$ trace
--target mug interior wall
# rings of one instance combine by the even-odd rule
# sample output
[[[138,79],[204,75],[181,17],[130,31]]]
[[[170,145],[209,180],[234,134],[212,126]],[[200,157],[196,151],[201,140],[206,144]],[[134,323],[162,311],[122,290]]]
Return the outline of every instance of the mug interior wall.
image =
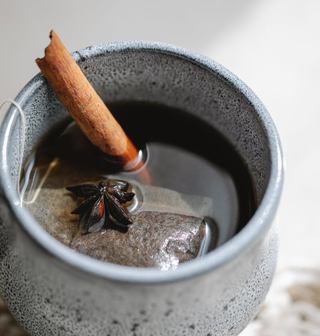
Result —
[[[178,55],[157,51],[137,51],[127,50],[119,53],[106,53],[96,58],[82,59],[80,65],[90,81],[105,102],[132,101],[141,101],[162,104],[180,109],[197,116],[211,125],[227,138],[240,154],[248,168],[256,189],[257,202],[260,203],[266,189],[269,179],[271,166],[268,137],[264,127],[252,104],[248,101],[244,95],[211,70]],[[215,144],[207,144],[209,149]]]
[[[139,101],[157,103],[180,109],[197,116],[213,126],[225,136],[237,150],[247,165],[255,186],[258,205],[262,199],[268,183],[271,167],[268,137],[264,127],[252,104],[247,100],[245,96],[213,71],[183,57],[166,52],[147,50],[128,50],[120,52],[106,52],[96,57],[85,57],[79,52],[80,57],[79,64],[88,79],[106,104],[122,101]],[[27,158],[38,143],[51,129],[67,118],[68,114],[42,76],[38,75],[26,86],[19,96],[22,107],[26,115],[26,144],[24,158]],[[17,182],[19,150],[21,138],[20,119],[16,116],[11,133],[9,144],[10,162],[12,178]],[[207,144],[209,149],[215,144]]]

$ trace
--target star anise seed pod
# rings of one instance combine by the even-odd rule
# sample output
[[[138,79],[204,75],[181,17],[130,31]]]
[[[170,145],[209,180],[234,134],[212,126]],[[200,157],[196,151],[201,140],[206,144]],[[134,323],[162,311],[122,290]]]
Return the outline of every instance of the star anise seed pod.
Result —
[[[135,195],[133,192],[127,192],[129,184],[125,182],[118,181],[116,184],[112,184],[107,177],[105,181],[100,182],[98,186],[91,184],[85,184],[65,188],[79,197],[83,197],[85,198],[77,208],[70,213],[84,216],[84,224],[81,229],[83,233],[95,232],[101,229],[107,219],[111,215],[117,225],[126,226],[132,224],[132,220],[125,211],[122,205],[123,204],[132,200]]]

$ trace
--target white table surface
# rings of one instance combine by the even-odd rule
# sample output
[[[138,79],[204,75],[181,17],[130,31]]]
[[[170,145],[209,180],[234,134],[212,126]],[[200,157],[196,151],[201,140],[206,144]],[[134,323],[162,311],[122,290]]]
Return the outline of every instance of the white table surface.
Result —
[[[279,211],[280,239],[279,268],[294,264],[320,264],[320,221],[318,211],[320,207],[320,131],[320,118],[319,79],[320,73],[320,0],[314,0],[220,0],[192,1],[188,0],[136,1],[95,0],[87,1],[60,0],[50,1],[28,0],[0,0],[0,102],[9,98],[13,99],[20,90],[38,71],[34,59],[43,56],[44,47],[49,44],[48,34],[51,29],[55,30],[70,52],[95,44],[109,41],[138,39],[158,41],[177,45],[200,53],[210,57],[229,69],[251,87],[264,103],[275,122],[281,137],[286,160],[286,177],[283,197]]]

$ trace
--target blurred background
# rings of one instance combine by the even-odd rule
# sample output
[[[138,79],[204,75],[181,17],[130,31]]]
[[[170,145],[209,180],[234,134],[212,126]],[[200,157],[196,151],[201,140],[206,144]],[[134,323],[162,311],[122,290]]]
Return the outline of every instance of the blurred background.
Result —
[[[282,141],[286,162],[286,175],[284,191],[278,214],[279,218],[280,246],[278,272],[286,268],[320,267],[320,217],[318,211],[320,207],[320,131],[320,102],[319,97],[320,57],[320,0],[209,0],[193,1],[187,0],[163,1],[138,0],[134,1],[96,0],[57,0],[50,2],[46,0],[0,0],[0,103],[6,99],[13,99],[27,82],[39,71],[34,60],[44,55],[44,49],[49,43],[49,31],[54,29],[70,52],[95,44],[120,40],[149,40],[163,42],[186,48],[210,57],[230,70],[246,83],[258,96],[266,106],[278,129]],[[245,331],[243,335],[263,335],[258,325]],[[314,324],[313,332],[301,335],[320,335]],[[280,327],[271,336],[290,334],[281,332]],[[1,112],[0,123],[6,110],[7,106]],[[317,315],[320,322],[320,311],[314,311]],[[300,335],[296,330],[290,335]]]

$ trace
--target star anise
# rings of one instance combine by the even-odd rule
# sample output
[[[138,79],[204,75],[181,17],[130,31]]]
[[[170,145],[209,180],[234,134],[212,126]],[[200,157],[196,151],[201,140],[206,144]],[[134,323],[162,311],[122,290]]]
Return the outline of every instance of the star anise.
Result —
[[[65,188],[79,197],[83,197],[86,199],[74,210],[70,213],[82,215],[81,216],[83,224],[81,229],[83,233],[91,232],[95,232],[101,229],[105,222],[110,216],[116,224],[123,226],[127,226],[132,223],[132,219],[129,218],[122,205],[127,202],[132,200],[135,195],[133,192],[127,192],[129,184],[125,182],[118,181],[115,183],[108,179],[98,183],[98,187],[92,184],[85,184]]]

